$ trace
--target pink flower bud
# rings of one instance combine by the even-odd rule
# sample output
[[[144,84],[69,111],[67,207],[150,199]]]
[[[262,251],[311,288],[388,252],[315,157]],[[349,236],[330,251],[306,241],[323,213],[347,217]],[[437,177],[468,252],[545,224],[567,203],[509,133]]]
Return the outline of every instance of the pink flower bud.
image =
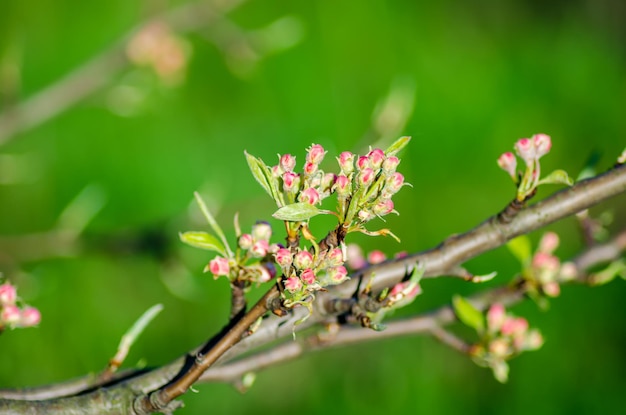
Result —
[[[271,263],[263,263],[263,264],[251,266],[250,269],[256,274],[254,279],[256,282],[263,283],[269,281],[276,276],[276,270],[275,266]]]
[[[238,244],[241,249],[247,250],[251,248],[253,244],[253,238],[251,234],[243,234],[239,237]]]
[[[316,204],[320,203],[320,197],[318,191],[313,188],[308,188],[299,193],[299,199],[301,202],[305,202],[312,205],[316,205]]]
[[[526,138],[522,138],[516,142],[514,147],[517,153],[525,162],[529,166],[531,166],[536,158],[536,151],[534,141],[530,139]]]
[[[266,256],[269,250],[269,245],[267,240],[260,240],[256,242],[255,242],[249,252],[253,255],[252,256],[257,258],[261,258]]]
[[[392,303],[396,303],[401,302],[397,305],[409,303],[418,295],[422,292],[420,285],[417,283],[410,281],[401,282],[393,286],[389,293],[388,297]]]
[[[385,155],[383,151],[383,150],[377,148],[370,151],[367,156],[370,162],[371,167],[375,169],[377,169],[381,167],[383,162],[385,159]]]
[[[275,177],[280,177],[283,173],[283,171],[280,165],[276,165],[271,167],[272,176]]]
[[[277,264],[283,268],[289,267],[291,265],[293,258],[290,250],[286,248],[281,248],[276,252],[275,256]]]
[[[210,261],[209,265],[209,269],[216,277],[221,276],[225,276],[229,275],[230,267],[228,259],[218,256],[217,256],[212,260]]]
[[[552,145],[550,136],[543,134],[536,134],[532,137],[536,151],[536,158],[538,159],[550,151]]]
[[[277,253],[279,249],[283,248],[282,245],[275,243],[269,246],[268,252],[271,254],[275,254]]]
[[[546,295],[550,297],[558,297],[560,294],[560,286],[558,282],[554,281],[550,281],[542,285],[542,289],[545,295]]]
[[[375,173],[373,169],[368,167],[367,167],[362,170],[361,171],[358,176],[358,184],[364,187],[368,187],[373,182],[375,177]]]
[[[313,270],[309,268],[308,268],[303,271],[302,272],[300,276],[301,280],[308,285],[315,283],[316,278],[315,274]]]
[[[304,172],[306,176],[312,175],[316,170],[317,172],[318,165],[310,162],[306,162],[304,166]]]
[[[344,261],[343,257],[343,253],[341,249],[342,248],[336,248],[329,251],[326,256],[326,263],[330,266],[337,266],[342,265]]]
[[[369,210],[365,209],[363,209],[359,211],[357,215],[360,221],[365,222],[367,222],[375,218],[377,216],[374,213]]]
[[[19,321],[19,325],[22,327],[31,327],[35,326],[39,324],[41,320],[41,314],[39,310],[33,307],[26,307],[21,311],[21,315]]]
[[[356,164],[359,171],[364,169],[370,167],[370,161],[368,157],[366,156],[360,156],[358,159]]]
[[[344,175],[338,175],[335,181],[334,188],[338,195],[342,196],[346,196],[350,193],[351,189],[351,181]]]
[[[311,268],[313,264],[313,255],[307,251],[299,251],[295,256],[293,260],[294,266],[298,269],[302,269]]]
[[[21,317],[21,313],[19,308],[14,305],[4,305],[4,306],[0,315],[0,322],[4,324],[11,325],[16,323],[20,321]]]
[[[307,151],[308,152],[307,157],[307,162],[318,165],[323,159],[326,153],[324,149],[321,145],[317,144],[313,144]]]
[[[286,154],[280,157],[280,159],[279,164],[283,171],[284,172],[293,172],[294,169],[296,164],[296,160],[295,157],[290,154]]]
[[[543,344],[544,340],[543,341],[543,336],[541,334],[538,330],[531,330],[526,337],[525,348],[528,350],[535,350],[540,348]]]
[[[342,171],[346,176],[354,171],[354,154],[346,151],[347,152],[342,152],[340,155],[337,159],[340,167]]]
[[[283,183],[283,188],[285,192],[292,193],[296,193],[299,188],[300,182],[301,180],[299,174],[291,172],[287,172],[282,175]]]
[[[333,267],[328,270],[328,275],[333,282],[333,283],[337,284],[342,282],[347,279],[347,273],[348,275],[347,269],[343,266],[336,266],[338,267]]]
[[[380,200],[373,208],[373,213],[377,215],[382,216],[386,215],[392,212],[394,208],[394,204],[391,199],[386,199],[384,200]]]
[[[393,174],[386,180],[385,190],[386,190],[392,194],[394,194],[398,192],[402,187],[404,183],[404,176],[400,173],[397,172]]]
[[[510,354],[509,349],[509,340],[502,338],[496,338],[489,343],[489,352],[494,355],[500,358],[506,357]]]
[[[507,317],[503,323],[501,329],[501,334],[509,336],[509,335],[516,336],[523,335],[528,329],[528,321],[525,319],[520,317],[516,318],[511,317]]]
[[[320,188],[323,191],[330,191],[330,190],[333,186],[336,180],[337,176],[333,173],[326,173],[323,177],[321,181]]]
[[[514,181],[517,181],[516,171],[517,165],[517,160],[515,156],[514,156],[512,152],[505,152],[498,158],[497,162],[500,168],[504,170],[512,177]]]
[[[550,271],[555,273],[559,270],[560,266],[560,260],[556,256],[542,252],[538,252],[533,256],[532,263],[532,267],[538,270],[545,270]]]
[[[539,244],[539,251],[549,254],[553,253],[559,245],[559,238],[557,234],[553,232],[546,232],[542,237]]]
[[[576,278],[578,274],[577,268],[575,264],[571,262],[565,262],[567,263],[563,263],[561,267],[559,272],[561,280],[572,280]]]
[[[262,221],[258,221],[252,228],[252,235],[255,241],[263,240],[267,241],[271,238],[272,232],[271,226],[268,222]]]
[[[9,283],[5,283],[0,286],[0,305],[9,305],[14,304],[17,298],[17,295],[15,287]]]
[[[394,156],[390,156],[385,159],[382,164],[382,168],[385,173],[389,174],[395,172],[397,167],[398,166],[400,161],[398,157]]]
[[[284,281],[284,286],[286,290],[292,293],[299,291],[302,289],[302,281],[296,276],[291,276]]]
[[[384,262],[387,258],[385,254],[382,251],[378,250],[373,250],[375,251],[371,251],[368,255],[367,260],[370,264],[378,264]]]
[[[494,303],[489,309],[487,313],[487,323],[489,330],[495,332],[499,331],[503,324],[506,318],[505,307],[500,303]]]
[[[408,252],[406,251],[401,251],[397,253],[394,256],[395,259],[400,259],[408,257]]]
[[[363,268],[368,265],[363,253],[362,249],[358,245],[354,244],[348,244],[347,247],[346,253],[348,265],[351,269],[356,270]]]

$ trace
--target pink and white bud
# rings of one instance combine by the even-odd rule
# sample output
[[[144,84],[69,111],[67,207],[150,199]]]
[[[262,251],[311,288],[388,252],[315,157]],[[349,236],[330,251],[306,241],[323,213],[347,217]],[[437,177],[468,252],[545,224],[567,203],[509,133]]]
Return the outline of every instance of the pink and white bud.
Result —
[[[256,258],[261,258],[265,257],[268,253],[269,249],[269,244],[267,240],[260,240],[255,242],[250,250],[251,255]]]
[[[363,169],[362,169],[359,174],[357,180],[360,186],[367,187],[372,184],[374,180],[376,175],[373,169],[368,167],[367,167]]]
[[[313,163],[309,162],[306,162],[303,170],[306,176],[309,176],[316,172],[318,168],[318,164]]]
[[[344,262],[343,254],[342,249],[338,248],[334,248],[328,252],[325,258],[326,264],[328,264],[328,266],[338,266],[343,264]]]
[[[212,260],[210,261],[209,265],[209,269],[216,277],[223,276],[228,276],[230,271],[230,267],[228,259],[218,256],[217,256]]]
[[[387,258],[385,254],[381,251],[379,250],[376,250],[372,251],[368,254],[367,259],[368,263],[373,264],[378,264],[384,262]]]
[[[357,159],[356,166],[359,171],[360,171],[366,168],[371,167],[369,158],[366,156],[361,156]]]
[[[9,283],[5,283],[0,286],[0,305],[11,305],[16,303],[17,297],[17,293],[15,287]]]
[[[559,270],[560,266],[560,260],[554,255],[543,252],[537,252],[532,259],[532,267],[538,270],[545,271],[549,271],[555,273]]]
[[[301,290],[303,286],[302,281],[296,276],[291,276],[284,281],[284,286],[286,290],[292,293],[293,293],[297,292]]]
[[[326,152],[322,146],[318,144],[313,144],[307,151],[307,162],[318,165],[319,164],[320,164],[324,157],[326,153]]]
[[[337,178],[337,176],[333,173],[326,173],[321,180],[320,189],[325,192],[331,190],[334,185]]]
[[[552,145],[550,136],[543,134],[536,134],[532,137],[536,151],[536,158],[538,159],[550,151]]]
[[[404,184],[404,176],[400,173],[397,172],[392,174],[389,178],[387,178],[385,186],[385,190],[392,194],[396,193],[401,189]]]
[[[271,167],[272,176],[278,178],[276,177],[281,177],[281,176],[283,173],[283,171],[280,165],[276,165]]]
[[[554,298],[559,296],[560,294],[560,286],[558,282],[554,281],[548,281],[548,282],[542,285],[542,289],[545,295],[549,296]]]
[[[351,191],[351,182],[349,178],[344,175],[340,175],[336,177],[335,183],[333,189],[336,191],[339,196],[347,196]]]
[[[502,358],[506,357],[510,354],[509,347],[509,340],[502,338],[496,338],[489,343],[489,352],[493,355]]]
[[[380,200],[372,209],[374,214],[381,216],[387,215],[388,214],[392,212],[394,208],[394,204],[391,199],[383,199],[385,200]]]
[[[41,315],[40,311],[36,308],[32,307],[25,307],[21,312],[19,323],[20,327],[31,327],[35,326],[39,324],[41,320]]]
[[[377,148],[370,151],[367,156],[370,162],[371,167],[375,169],[377,169],[381,167],[385,159],[385,155],[383,150]]]
[[[521,317],[516,318],[512,317],[507,317],[503,323],[501,329],[501,334],[509,336],[518,336],[523,335],[527,331],[529,326],[527,320]]]
[[[390,174],[396,171],[396,169],[400,162],[399,158],[395,156],[390,156],[385,159],[382,164],[382,168],[385,173]]]
[[[391,302],[395,303],[403,300],[402,303],[407,303],[411,301],[418,295],[422,293],[421,286],[417,283],[409,280],[407,281],[401,282],[393,286],[388,295]]]
[[[296,268],[301,270],[304,269],[311,268],[313,264],[313,256],[310,252],[306,251],[300,251],[294,256],[293,263]]]
[[[564,281],[572,280],[576,278],[578,274],[577,268],[575,264],[571,262],[566,262],[562,264],[562,265],[559,272],[560,279]]]
[[[295,193],[298,191],[301,180],[300,175],[292,172],[287,172],[282,175],[283,183],[283,190],[288,193]]]
[[[544,341],[543,337],[539,331],[535,329],[536,330],[530,330],[525,340],[525,350],[534,350],[538,349],[543,345]]]
[[[365,222],[367,222],[375,218],[376,216],[374,213],[369,210],[365,209],[363,209],[359,211],[357,215],[360,221]]]
[[[272,232],[271,226],[268,222],[258,221],[252,228],[252,235],[255,241],[263,240],[267,241],[271,238]]]
[[[544,253],[551,254],[554,252],[559,245],[559,238],[557,234],[553,232],[546,232],[542,237],[539,244],[539,251]]]
[[[310,285],[316,282],[316,278],[315,274],[313,270],[309,268],[307,268],[300,274],[300,278],[305,284]]]
[[[293,172],[294,169],[296,165],[296,158],[290,154],[285,154],[280,157],[280,159],[279,164],[282,169],[283,172]]]
[[[320,197],[318,191],[313,188],[308,188],[301,192],[300,191],[299,198],[298,196],[299,201],[307,203],[313,205],[319,204],[320,202]]]
[[[342,282],[346,280],[347,278],[347,273],[348,275],[347,269],[343,266],[336,266],[338,267],[333,267],[327,270],[328,275],[334,284],[337,284]]]
[[[241,249],[247,250],[251,248],[254,242],[253,237],[251,234],[243,234],[239,237],[238,242],[238,244]]]
[[[21,318],[21,311],[17,306],[8,304],[3,306],[2,311],[0,314],[0,323],[8,325],[12,325],[18,323]]]
[[[283,269],[288,267],[292,264],[293,258],[293,257],[290,250],[286,248],[282,248],[277,251],[275,255],[276,263]]]
[[[346,151],[347,152],[342,152],[338,158],[337,159],[340,167],[343,173],[347,175],[353,172],[354,170],[354,154]]]
[[[394,256],[395,259],[399,259],[406,258],[408,256],[408,252],[406,251],[399,251],[401,252],[397,252]]]
[[[514,147],[517,153],[525,162],[528,166],[532,166],[537,157],[536,156],[536,149],[534,144],[534,140],[527,138],[522,138],[516,142]]]
[[[361,269],[367,266],[367,262],[364,256],[361,248],[356,244],[348,244],[346,250],[347,261],[348,265],[351,269],[356,270]]]
[[[500,168],[504,170],[512,177],[514,181],[517,181],[517,174],[516,170],[517,166],[517,160],[512,152],[505,152],[498,158],[497,162]]]
[[[506,319],[506,315],[505,308],[502,303],[494,303],[489,309],[487,313],[487,321],[488,329],[493,332],[496,332],[500,330]]]
[[[259,265],[254,265],[249,267],[255,274],[254,281],[262,283],[269,281],[276,276],[276,269],[273,263],[264,263]]]
[[[279,249],[283,248],[283,246],[277,243],[272,243],[274,244],[270,244],[269,247],[268,252],[271,254],[275,254],[277,253]]]

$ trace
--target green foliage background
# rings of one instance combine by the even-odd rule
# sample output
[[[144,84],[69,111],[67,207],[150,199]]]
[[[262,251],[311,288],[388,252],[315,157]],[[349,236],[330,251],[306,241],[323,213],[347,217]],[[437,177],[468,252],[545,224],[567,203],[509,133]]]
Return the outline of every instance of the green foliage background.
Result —
[[[273,205],[247,172],[243,149],[272,163],[276,153],[292,152],[302,163],[305,148],[313,142],[324,144],[331,155],[347,149],[361,151],[377,136],[371,127],[373,110],[394,85],[408,85],[415,105],[402,134],[414,137],[399,168],[414,187],[402,190],[395,204],[402,215],[387,222],[403,241],[400,247],[393,240],[354,238],[371,249],[418,251],[432,247],[452,233],[463,232],[504,207],[514,193],[509,179],[494,163],[519,138],[541,131],[553,136],[553,151],[545,158],[544,169],[564,168],[575,176],[594,152],[600,153],[599,170],[609,168],[626,143],[626,61],[624,3],[618,0],[526,1],[264,1],[244,2],[227,18],[249,37],[281,18],[290,18],[273,41],[292,47],[261,55],[255,63],[238,57],[236,45],[226,51],[210,40],[226,36],[222,25],[206,26],[186,36],[191,53],[185,83],[167,87],[150,70],[130,67],[108,78],[107,86],[55,118],[0,145],[0,155],[23,155],[20,175],[3,163],[0,190],[0,270],[18,284],[23,299],[42,309],[41,327],[1,334],[0,387],[15,387],[51,383],[101,370],[114,353],[120,336],[145,309],[158,302],[166,307],[133,348],[126,364],[162,365],[202,342],[226,322],[228,310],[227,285],[200,272],[211,257],[179,244],[177,232],[204,227],[189,214],[195,189],[206,197],[226,229],[232,232],[232,215],[238,210],[244,229],[273,213]],[[181,414],[220,413],[376,413],[555,414],[620,413],[626,381],[625,282],[619,280],[601,288],[566,287],[545,313],[529,302],[514,308],[544,332],[547,342],[541,350],[512,360],[510,383],[500,386],[489,372],[427,337],[406,337],[322,352],[259,373],[255,386],[243,396],[229,385],[205,384],[188,394]],[[19,87],[13,96],[6,80],[0,85],[4,108],[14,99],[27,99],[102,52],[143,19],[183,1],[147,1],[3,0],[0,4],[0,59],[4,68],[19,66]],[[81,236],[79,249],[71,256],[47,255],[41,237],[17,244],[19,238],[52,230],[62,211],[81,190],[90,184],[99,186],[107,201]],[[477,288],[444,279],[424,282],[424,295],[404,313],[426,310]],[[511,255],[501,248],[467,264],[476,273],[500,272],[491,285],[503,283],[518,270]],[[574,219],[553,226],[565,242],[558,252],[565,258],[582,248]],[[624,229],[626,201],[623,197],[593,212],[614,211],[613,230]],[[121,108],[111,100],[125,86],[139,97]],[[558,188],[540,190],[539,198]]]

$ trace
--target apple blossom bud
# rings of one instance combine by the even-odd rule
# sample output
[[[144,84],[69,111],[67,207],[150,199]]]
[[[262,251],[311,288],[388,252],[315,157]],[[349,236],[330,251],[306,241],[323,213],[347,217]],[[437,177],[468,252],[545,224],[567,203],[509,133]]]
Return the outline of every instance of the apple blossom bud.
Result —
[[[385,254],[382,251],[378,250],[374,250],[369,253],[367,257],[367,261],[371,264],[378,264],[384,262],[387,258]]]
[[[333,186],[336,180],[337,176],[333,173],[326,173],[323,177],[321,181],[320,188],[323,191],[330,191],[330,190]]]
[[[540,270],[544,270],[556,273],[560,267],[560,260],[556,256],[543,252],[537,252],[532,259],[532,265],[534,269]]]
[[[19,322],[21,318],[21,314],[20,310],[17,306],[13,305],[4,305],[1,313],[0,314],[0,322],[4,324],[11,325]]]
[[[529,166],[531,166],[536,158],[536,151],[534,141],[530,139],[526,138],[522,138],[516,142],[514,147],[517,153],[525,162]]]
[[[507,317],[503,323],[501,329],[501,333],[504,335],[509,335],[518,336],[524,334],[528,329],[528,321],[525,319],[520,317],[516,318],[512,317]]]
[[[372,168],[367,167],[363,169],[360,172],[357,179],[360,186],[367,187],[373,182],[376,174]]]
[[[273,263],[263,263],[263,264],[250,267],[251,268],[258,273],[256,280],[257,282],[262,283],[269,281],[276,276],[276,269]]]
[[[494,303],[489,309],[487,313],[487,323],[489,330],[495,332],[499,331],[503,324],[506,318],[505,307],[500,303]]]
[[[299,188],[300,182],[301,180],[299,174],[291,172],[287,172],[282,175],[283,183],[283,190],[288,193],[296,193]]]
[[[341,196],[346,196],[350,194],[351,188],[351,182],[347,176],[343,175],[338,175],[335,181],[334,188],[334,189],[340,197]]]
[[[293,262],[294,266],[298,269],[302,269],[311,268],[313,264],[313,255],[307,251],[299,251],[295,256],[293,260]]]
[[[277,264],[283,268],[289,267],[291,265],[293,258],[290,250],[286,248],[281,248],[276,252],[275,256]]]
[[[558,282],[554,281],[550,281],[542,285],[542,289],[545,295],[546,295],[550,297],[558,297],[560,294],[560,286]]]
[[[347,244],[346,254],[348,266],[352,269],[355,270],[361,269],[367,266],[367,262],[364,256],[361,248],[356,244]]]
[[[283,171],[280,165],[276,165],[271,167],[272,176],[275,177],[280,177],[283,173]]]
[[[390,174],[396,171],[396,169],[400,161],[398,157],[394,156],[390,156],[385,159],[382,164],[382,168],[385,173]]]
[[[307,162],[309,162],[316,165],[320,164],[324,157],[326,152],[322,146],[318,144],[313,144],[307,151]]]
[[[500,168],[504,170],[512,177],[514,181],[518,180],[516,173],[517,164],[517,160],[512,152],[505,152],[498,158],[497,162]]]
[[[550,151],[552,145],[550,136],[543,134],[536,134],[532,137],[534,145],[536,149],[536,158],[538,159]]]
[[[534,350],[538,349],[542,346],[544,342],[543,337],[539,331],[535,329],[536,330],[531,330],[526,337],[525,348],[528,350]]]
[[[217,256],[212,260],[210,261],[209,265],[209,269],[216,277],[221,276],[225,276],[229,275],[230,267],[228,259],[218,256]]]
[[[292,293],[296,292],[302,289],[302,281],[296,276],[291,276],[284,281],[284,286],[286,290]]]
[[[360,156],[357,161],[356,165],[359,171],[364,169],[370,167],[370,161],[368,157],[366,156]]]
[[[296,160],[295,157],[290,154],[286,154],[280,157],[280,159],[279,164],[283,171],[284,172],[293,172],[294,169],[296,164]]]
[[[238,242],[238,244],[241,249],[247,250],[251,248],[253,244],[253,236],[250,234],[243,234],[239,237]]]
[[[346,151],[347,152],[342,152],[338,158],[337,159],[340,167],[343,173],[347,175],[353,172],[354,170],[354,154]]]
[[[15,287],[9,283],[5,283],[0,286],[0,304],[5,305],[14,304],[17,298],[17,295]]]
[[[342,282],[347,279],[347,273],[348,275],[347,269],[343,266],[336,266],[338,267],[333,267],[329,269],[328,270],[328,275],[333,282],[333,283],[337,284]]]
[[[304,172],[306,176],[312,175],[316,170],[317,172],[318,165],[310,162],[306,162],[304,166]]]
[[[578,274],[577,268],[575,264],[571,262],[565,262],[567,263],[563,263],[561,267],[559,272],[561,280],[565,281],[572,280],[576,278]]]
[[[308,285],[315,283],[316,278],[315,274],[313,270],[309,268],[308,268],[303,271],[302,272],[300,276],[301,280]]]
[[[258,258],[262,258],[266,256],[269,250],[269,245],[267,240],[257,240],[259,241],[255,242],[249,252],[253,255],[251,256]]]
[[[376,216],[375,214],[370,211],[366,209],[363,209],[359,211],[357,215],[362,222],[367,222],[375,218]]]
[[[388,295],[389,301],[397,306],[405,305],[409,303],[418,295],[422,292],[420,285],[418,283],[408,280],[409,281],[400,282],[393,286]]]
[[[19,321],[19,325],[22,327],[31,327],[35,326],[39,324],[41,320],[41,315],[40,311],[36,308],[32,307],[26,307],[21,311],[21,315]]]
[[[496,338],[489,343],[489,352],[494,355],[501,358],[508,356],[510,354],[509,349],[509,343],[507,339],[501,338]]]
[[[330,250],[327,254],[325,258],[326,262],[329,266],[337,266],[342,265],[344,261],[342,249],[340,248],[336,248],[331,250]]]
[[[320,203],[320,197],[318,191],[313,188],[308,188],[301,192],[300,191],[299,197],[298,197],[301,202],[305,202],[312,205],[316,205],[316,204]]]
[[[370,151],[367,156],[370,162],[371,167],[375,169],[376,169],[380,168],[382,164],[385,159],[385,155],[383,151],[383,150],[377,148]]]
[[[263,240],[267,241],[271,238],[272,232],[271,226],[268,222],[262,221],[258,221],[252,228],[252,235],[255,241]]]
[[[283,248],[282,245],[281,245],[277,243],[274,243],[270,245],[269,246],[268,252],[271,254],[276,254],[279,249]]]
[[[381,216],[387,215],[388,214],[392,212],[394,208],[394,204],[391,199],[383,199],[385,200],[381,200],[375,205],[374,205],[372,209],[374,214]]]
[[[396,172],[391,175],[386,181],[385,190],[386,190],[392,194],[394,194],[398,192],[402,187],[404,183],[404,176],[400,173]]]
[[[558,247],[559,243],[559,238],[557,234],[553,232],[546,232],[542,237],[539,244],[539,251],[544,253],[551,254]]]

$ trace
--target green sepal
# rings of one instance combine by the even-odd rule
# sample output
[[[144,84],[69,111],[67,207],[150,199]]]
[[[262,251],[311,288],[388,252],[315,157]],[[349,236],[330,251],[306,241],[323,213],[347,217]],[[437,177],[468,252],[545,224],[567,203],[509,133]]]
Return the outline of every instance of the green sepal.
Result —
[[[212,235],[205,232],[190,231],[188,232],[180,233],[179,236],[181,241],[191,246],[202,249],[218,252],[223,256],[227,256],[223,246],[217,238]]]
[[[484,332],[485,324],[483,313],[476,308],[466,299],[461,296],[457,295],[453,297],[452,304],[456,314],[460,321],[480,333]]]

